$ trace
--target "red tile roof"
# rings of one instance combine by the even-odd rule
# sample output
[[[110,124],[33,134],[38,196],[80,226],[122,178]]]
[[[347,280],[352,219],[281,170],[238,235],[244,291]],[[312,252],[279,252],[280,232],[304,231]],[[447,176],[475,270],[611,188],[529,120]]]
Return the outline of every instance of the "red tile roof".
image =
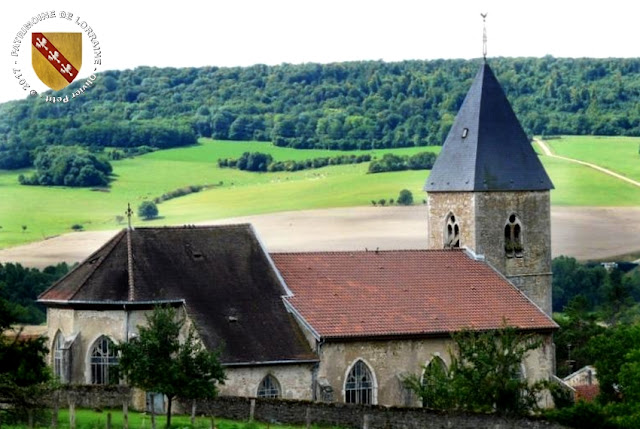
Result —
[[[392,335],[429,335],[444,334],[465,329],[484,330],[502,327],[504,319],[509,325],[528,330],[545,330],[556,329],[557,325],[522,293],[487,264],[473,259],[462,250],[409,250],[403,251],[272,253],[272,258],[293,295],[287,299],[290,303],[321,337],[329,338],[352,337],[382,337]]]
[[[576,401],[581,400],[588,402],[592,402],[599,395],[600,391],[599,385],[594,384],[590,385],[579,385],[574,387],[576,392],[575,397]]]

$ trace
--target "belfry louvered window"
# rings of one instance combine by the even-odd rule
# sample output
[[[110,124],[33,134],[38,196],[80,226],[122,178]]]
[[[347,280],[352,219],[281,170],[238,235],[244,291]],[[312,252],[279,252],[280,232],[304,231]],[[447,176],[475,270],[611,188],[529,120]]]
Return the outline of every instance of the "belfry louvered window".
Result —
[[[508,258],[514,258],[512,257],[520,258],[523,256],[522,229],[521,222],[516,214],[511,214],[508,219],[504,228],[505,253]]]
[[[444,238],[444,248],[456,248],[460,247],[460,229],[458,221],[456,217],[453,213],[449,213],[446,219],[445,225]]]

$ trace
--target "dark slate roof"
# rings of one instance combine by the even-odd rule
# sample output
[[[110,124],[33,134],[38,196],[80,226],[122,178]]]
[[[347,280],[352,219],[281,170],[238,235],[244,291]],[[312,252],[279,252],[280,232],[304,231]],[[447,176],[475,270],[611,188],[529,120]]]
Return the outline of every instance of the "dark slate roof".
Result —
[[[494,74],[488,64],[484,63],[480,68],[471,87],[466,96],[424,188],[428,192],[469,191],[528,191],[553,189],[553,185],[537,156]],[[467,136],[463,137],[466,128]]]
[[[547,331],[557,329],[557,325],[539,308],[520,291],[485,262],[473,259],[463,250],[406,250],[402,251],[275,253],[271,256],[293,295],[285,298],[315,331],[318,336],[327,339],[337,338],[348,339],[401,336],[425,336],[444,335],[465,329],[484,330],[501,328],[505,322],[522,330]]]
[[[175,301],[184,301],[188,315],[194,323],[205,345],[212,350],[223,345],[222,361],[227,364],[234,364],[258,362],[305,361],[317,360],[292,315],[286,309],[281,297],[286,294],[270,260],[250,225],[232,225],[228,226],[137,228],[131,231],[131,250],[133,268],[133,300],[129,299],[127,230],[119,233],[69,274],[43,293],[38,299],[46,305],[85,306],[91,304],[128,304]]]

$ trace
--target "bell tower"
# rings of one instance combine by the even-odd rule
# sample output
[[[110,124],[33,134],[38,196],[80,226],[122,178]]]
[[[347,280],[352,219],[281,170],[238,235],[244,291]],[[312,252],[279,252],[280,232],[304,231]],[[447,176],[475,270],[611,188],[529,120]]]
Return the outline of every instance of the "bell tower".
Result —
[[[424,188],[428,193],[428,240],[430,248],[467,247],[477,254],[485,257],[486,261],[506,277],[546,313],[551,316],[551,277],[550,192],[553,186],[493,72],[485,60],[479,69],[453,124]]]

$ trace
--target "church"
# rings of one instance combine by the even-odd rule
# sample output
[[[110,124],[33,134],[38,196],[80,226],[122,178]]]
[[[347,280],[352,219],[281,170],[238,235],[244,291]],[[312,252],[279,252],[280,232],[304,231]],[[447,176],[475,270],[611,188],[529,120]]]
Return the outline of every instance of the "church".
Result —
[[[521,374],[531,381],[552,379],[555,371],[553,332],[558,328],[551,318],[550,181],[488,63],[483,62],[462,105],[424,188],[428,193],[425,234],[428,250],[269,253],[252,225],[146,228],[124,229],[38,298],[47,308],[47,323],[53,372],[65,384],[115,384],[112,368],[118,361],[113,345],[131,340],[153,306],[170,305],[187,318],[186,327],[193,325],[206,348],[219,349],[228,379],[219,392],[223,395],[404,406],[420,406],[418,399],[402,385],[407,374],[420,374],[427,365],[448,365],[451,334],[466,329],[483,331],[502,327],[504,321],[522,331],[540,335],[543,343],[522,362]]]

